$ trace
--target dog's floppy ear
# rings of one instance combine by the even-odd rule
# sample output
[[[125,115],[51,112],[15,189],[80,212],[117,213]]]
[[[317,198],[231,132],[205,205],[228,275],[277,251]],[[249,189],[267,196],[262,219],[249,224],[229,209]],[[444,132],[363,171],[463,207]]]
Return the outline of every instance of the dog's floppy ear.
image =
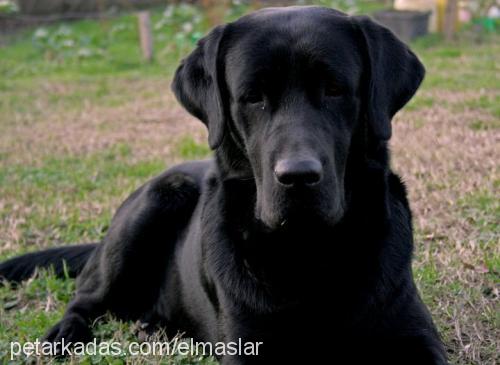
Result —
[[[383,140],[388,140],[391,136],[391,119],[411,98],[415,94],[425,75],[425,68],[414,53],[388,29],[366,17],[354,17],[359,25],[366,44],[366,55],[368,59],[369,83],[368,95],[367,116],[374,135]]]
[[[212,149],[216,149],[220,144],[223,138],[225,120],[224,111],[218,79],[218,66],[219,46],[224,33],[225,26],[218,26],[211,31],[208,35],[200,40],[195,50],[181,62],[181,65],[177,68],[172,85],[172,89],[178,100],[185,108],[190,113],[199,119],[208,127],[209,133],[209,144]]]

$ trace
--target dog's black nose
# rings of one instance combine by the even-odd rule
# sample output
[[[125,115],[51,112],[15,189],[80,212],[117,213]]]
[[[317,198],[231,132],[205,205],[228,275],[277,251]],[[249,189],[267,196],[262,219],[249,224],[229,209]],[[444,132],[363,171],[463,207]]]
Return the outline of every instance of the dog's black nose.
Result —
[[[317,183],[322,179],[323,171],[320,161],[313,159],[305,159],[301,160],[289,159],[284,159],[278,161],[275,167],[275,175],[279,183],[287,186],[298,185],[312,185]]]

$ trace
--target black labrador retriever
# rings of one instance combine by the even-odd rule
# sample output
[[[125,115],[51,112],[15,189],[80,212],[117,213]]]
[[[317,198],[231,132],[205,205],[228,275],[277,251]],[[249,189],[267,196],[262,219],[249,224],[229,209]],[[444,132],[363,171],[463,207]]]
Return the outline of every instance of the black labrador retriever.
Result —
[[[35,267],[53,265],[60,274],[64,259],[72,275],[78,275],[77,291],[62,320],[47,333],[47,341],[88,341],[91,337],[89,322],[108,311],[123,319],[137,319],[166,328],[171,335],[181,331],[199,341],[246,341],[263,342],[258,355],[221,356],[222,364],[299,364],[311,363],[408,365],[447,364],[445,352],[429,313],[419,297],[412,276],[411,261],[413,245],[411,215],[403,183],[390,169],[387,143],[391,135],[391,119],[415,93],[424,76],[424,68],[415,55],[388,30],[365,17],[350,16],[319,6],[263,9],[227,25],[216,27],[178,67],[172,89],[182,105],[209,128],[209,144],[215,152],[215,160],[186,163],[172,168],[142,186],[129,197],[118,210],[101,244],[57,248],[15,258],[0,265],[0,276],[17,282],[32,274]]]

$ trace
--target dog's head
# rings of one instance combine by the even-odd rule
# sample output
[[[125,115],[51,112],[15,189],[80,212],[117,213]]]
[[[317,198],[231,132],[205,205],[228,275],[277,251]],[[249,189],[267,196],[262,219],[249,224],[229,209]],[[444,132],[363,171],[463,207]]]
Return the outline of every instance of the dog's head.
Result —
[[[363,136],[373,143],[384,145],[391,135],[391,118],[412,98],[424,76],[424,68],[415,55],[388,30],[365,17],[351,17],[331,9],[316,7],[267,8],[242,18],[237,21],[214,29],[183,62],[176,72],[173,89],[178,99],[187,110],[208,126],[209,144],[237,176],[254,179],[257,193],[256,218],[272,229],[309,217],[334,225],[345,213],[346,189],[345,182],[354,136]]]

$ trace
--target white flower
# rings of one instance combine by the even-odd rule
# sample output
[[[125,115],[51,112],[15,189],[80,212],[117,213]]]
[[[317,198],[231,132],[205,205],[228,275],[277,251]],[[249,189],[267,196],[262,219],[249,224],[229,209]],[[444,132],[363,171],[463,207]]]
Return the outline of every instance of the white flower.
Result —
[[[78,50],[78,56],[81,57],[88,57],[92,56],[92,50],[88,48],[82,48]]]
[[[191,22],[187,22],[182,25],[182,29],[184,33],[189,33],[193,31],[193,24]]]
[[[169,18],[173,15],[174,7],[172,5],[168,5],[165,10],[163,14],[163,17]]]
[[[44,28],[39,28],[35,31],[34,36],[36,38],[46,38],[48,35],[48,31]]]
[[[64,41],[63,41],[62,45],[65,47],[71,48],[72,47],[76,44],[75,43],[73,40],[69,39]]]
[[[57,31],[57,34],[64,36],[68,36],[71,35],[72,31],[72,29],[70,27],[63,25],[59,27]]]

